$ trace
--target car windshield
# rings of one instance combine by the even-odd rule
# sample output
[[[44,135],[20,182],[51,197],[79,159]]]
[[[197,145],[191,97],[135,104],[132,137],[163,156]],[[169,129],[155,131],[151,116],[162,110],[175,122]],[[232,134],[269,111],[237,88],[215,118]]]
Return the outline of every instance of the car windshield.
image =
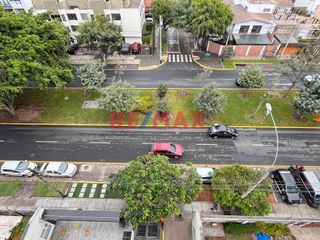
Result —
[[[294,193],[298,192],[298,190],[296,186],[287,186],[287,192],[290,193]]]
[[[315,199],[316,201],[320,201],[320,195],[315,195]]]
[[[68,166],[67,164],[63,163],[61,164],[60,165],[58,171],[62,173],[64,173],[66,170]]]
[[[20,162],[17,167],[16,170],[23,171],[27,169],[28,165],[28,163],[26,162]]]
[[[174,144],[170,144],[170,152],[175,153],[176,149],[175,145]]]
[[[227,128],[227,132],[233,133],[234,131],[232,128],[228,127]]]

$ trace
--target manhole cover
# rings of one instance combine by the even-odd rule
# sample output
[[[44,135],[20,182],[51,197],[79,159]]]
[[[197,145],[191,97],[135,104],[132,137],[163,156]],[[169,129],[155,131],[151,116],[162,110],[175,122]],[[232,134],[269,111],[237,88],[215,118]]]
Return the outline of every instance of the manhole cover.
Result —
[[[82,165],[81,168],[82,171],[88,172],[92,170],[92,166],[88,165]]]

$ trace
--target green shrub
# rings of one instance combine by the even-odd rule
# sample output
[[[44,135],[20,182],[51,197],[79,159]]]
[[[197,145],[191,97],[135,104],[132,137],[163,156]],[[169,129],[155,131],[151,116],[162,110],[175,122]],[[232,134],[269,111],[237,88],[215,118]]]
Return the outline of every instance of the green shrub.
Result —
[[[164,83],[160,83],[159,87],[157,89],[157,97],[162,98],[164,98],[165,97],[168,90],[168,88],[166,84]]]
[[[151,36],[149,35],[145,36],[142,36],[142,43],[145,44],[149,44],[150,42],[150,40]]]
[[[145,114],[146,113],[151,109],[153,108],[154,104],[154,102],[151,96],[140,96],[142,97],[138,97],[137,102],[138,102],[135,110],[136,111],[140,112]]]
[[[289,235],[290,235],[290,231],[288,227],[284,225],[280,224],[270,224],[261,222],[257,222],[259,223],[247,224],[229,223],[225,224],[225,232],[231,234],[236,234],[257,233],[265,233],[272,236]]]

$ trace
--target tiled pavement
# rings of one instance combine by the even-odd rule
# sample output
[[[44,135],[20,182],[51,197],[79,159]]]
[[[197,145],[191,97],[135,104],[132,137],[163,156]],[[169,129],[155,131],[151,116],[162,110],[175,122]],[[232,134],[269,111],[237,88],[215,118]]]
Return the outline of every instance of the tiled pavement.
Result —
[[[80,198],[102,198],[100,199],[106,198],[107,186],[107,184],[103,184],[93,183],[94,184],[88,183],[73,183],[68,191],[68,197],[71,198],[75,198],[73,197]]]

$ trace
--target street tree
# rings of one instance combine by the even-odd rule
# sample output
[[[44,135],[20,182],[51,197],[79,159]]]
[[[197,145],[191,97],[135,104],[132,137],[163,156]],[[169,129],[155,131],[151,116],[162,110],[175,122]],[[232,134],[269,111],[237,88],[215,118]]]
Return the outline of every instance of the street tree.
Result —
[[[161,98],[157,97],[155,99],[155,108],[156,112],[158,112],[160,116],[163,116],[164,113],[168,113],[170,110],[170,106],[168,100],[168,98],[166,97]]]
[[[126,202],[122,215],[126,221],[130,222],[136,230],[138,225],[156,222],[167,217],[170,213],[176,215],[180,213],[179,204],[184,203],[191,203],[197,194],[201,189],[201,180],[194,168],[189,164],[184,164],[179,166],[169,163],[168,158],[164,156],[145,155],[137,157],[137,159],[129,163],[127,167],[115,174],[111,174],[110,178],[111,182],[109,186],[110,190],[118,192]]]
[[[239,82],[240,86],[246,88],[246,89],[253,88],[260,88],[264,86],[264,82],[265,76],[264,72],[260,68],[256,66],[252,66],[239,74]]]
[[[58,20],[51,20],[49,14],[42,14],[35,16],[30,13],[20,12],[16,14],[4,11],[0,6],[0,108],[7,111],[12,115],[15,115],[14,101],[17,96],[22,93],[23,88],[30,86],[41,89],[46,89],[50,84],[60,88],[66,85],[72,78],[71,66],[67,63],[67,56],[66,52],[69,44],[69,38],[68,33],[64,26]]]
[[[297,54],[292,56],[288,59],[280,60],[277,67],[282,76],[286,77],[290,80],[291,84],[288,89],[284,96],[286,98],[289,94],[292,89],[299,83],[304,81],[305,77],[311,74],[320,74],[320,53],[318,50],[320,47],[320,40],[317,40],[311,43],[305,43],[302,50]]]
[[[320,113],[320,79],[318,79],[312,82],[306,82],[305,84],[299,92],[295,99],[294,106],[296,113],[302,117],[306,115],[307,114],[316,114]]]
[[[77,70],[77,77],[78,75],[83,86],[85,86],[85,92],[88,88],[88,90],[96,90],[102,87],[102,85],[105,81],[106,80],[106,76],[104,70],[105,64],[104,64],[100,61],[96,62],[90,61],[92,62],[89,62],[83,66],[79,67]]]
[[[119,81],[112,82],[110,86],[103,88],[100,90],[101,94],[100,98],[98,100],[99,104],[101,107],[109,112],[115,112],[118,117],[118,113],[127,113],[132,111],[135,109],[137,102],[135,94],[133,89],[130,85],[125,82]]]
[[[253,183],[258,181],[262,176],[260,172],[242,166],[236,163],[235,165],[222,168],[215,170],[214,177],[212,180],[212,185],[213,195],[214,201],[219,203],[222,208],[226,208],[234,212],[242,211],[240,212],[245,215],[256,216],[260,216],[267,215],[271,209],[267,199],[267,195],[268,191],[270,191],[269,187],[270,183],[268,179],[264,181],[256,188],[245,198],[241,198],[242,194],[243,194],[251,187]]]
[[[169,28],[167,27],[172,24],[175,16],[174,15],[175,12],[174,11],[176,3],[175,4],[173,0],[153,0],[152,3],[152,7],[151,7],[153,15],[153,19],[157,22],[159,22],[159,17],[161,14],[162,20],[162,27],[165,31]]]
[[[210,34],[225,35],[227,28],[232,22],[233,18],[233,14],[229,6],[221,0],[181,0],[175,10],[177,12],[182,15],[174,14],[178,16],[175,25],[179,26],[188,32],[192,33],[195,38],[197,43],[200,44],[200,48],[205,52],[209,38]]]
[[[164,98],[166,96],[168,88],[166,84],[164,83],[160,83],[159,87],[157,89],[156,93],[157,97],[162,98]]]
[[[110,21],[107,16],[97,16],[93,19],[80,23],[78,30],[79,34],[77,38],[80,43],[85,45],[93,49],[97,48],[100,52],[105,62],[106,59],[106,55],[111,54],[115,51],[117,47],[121,45],[122,41],[122,37],[121,35],[122,27]]]
[[[226,107],[227,103],[227,101],[226,97],[221,91],[217,89],[215,85],[211,83],[204,86],[196,95],[194,101],[194,103],[196,107],[200,112],[204,112],[205,113],[204,117],[207,118],[211,117],[214,114],[216,114],[224,111]]]

